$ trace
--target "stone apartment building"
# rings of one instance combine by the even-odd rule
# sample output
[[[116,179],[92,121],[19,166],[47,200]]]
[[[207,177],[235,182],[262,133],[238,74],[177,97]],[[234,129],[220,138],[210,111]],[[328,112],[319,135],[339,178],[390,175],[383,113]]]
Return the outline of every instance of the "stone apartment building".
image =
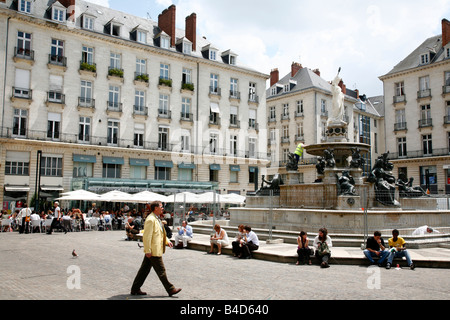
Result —
[[[401,174],[414,178],[414,185],[419,185],[432,193],[450,194],[450,156],[449,152],[450,140],[450,21],[442,19],[442,34],[428,38],[398,64],[388,73],[379,78],[383,81],[386,110],[385,124],[386,128],[386,149],[389,153],[390,160],[394,163],[396,176]]]
[[[326,141],[326,135],[328,115],[332,106],[331,80],[322,79],[319,69],[311,70],[294,61],[291,66],[291,72],[280,78],[278,69],[273,69],[270,74],[270,87],[267,91],[268,150],[271,158],[271,165],[267,173],[270,177],[277,173],[286,174],[286,164],[288,160],[288,154],[294,152],[299,142],[308,145],[321,143]],[[342,81],[340,86],[345,96],[345,119],[348,124],[347,141],[352,142],[356,141],[372,145],[372,154],[366,158],[365,174],[370,170],[372,162],[384,149],[383,111],[384,107],[384,102],[382,97],[367,98],[359,94],[358,90],[348,89]],[[299,181],[305,183],[313,183],[317,177],[315,166],[317,158],[305,152],[299,166]]]
[[[42,198],[50,200],[67,191],[83,189],[100,193],[115,189],[132,192],[148,189],[156,192],[217,190],[221,193],[244,193],[257,189],[258,178],[268,165],[266,127],[266,82],[269,76],[241,65],[237,54],[228,49],[222,51],[203,37],[196,36],[196,13],[185,18],[185,30],[176,29],[176,7],[172,5],[160,14],[157,22],[138,17],[80,0],[0,0],[0,90],[1,94],[0,167],[0,200],[7,209],[15,201],[29,201],[38,190]]]

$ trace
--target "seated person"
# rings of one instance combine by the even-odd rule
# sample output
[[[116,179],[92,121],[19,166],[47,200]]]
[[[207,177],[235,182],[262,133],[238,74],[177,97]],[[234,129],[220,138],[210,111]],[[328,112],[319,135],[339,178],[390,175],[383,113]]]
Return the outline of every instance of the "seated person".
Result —
[[[192,240],[193,236],[193,231],[192,226],[188,225],[186,221],[182,221],[182,225],[181,227],[177,227],[178,232],[175,236],[175,245],[176,245],[181,242],[183,243],[183,248],[186,248],[188,243]]]
[[[239,258],[244,259],[250,259],[252,255],[251,253],[259,249],[259,240],[255,232],[251,230],[251,226],[244,226],[245,236],[245,238],[241,240],[241,244]]]
[[[329,266],[328,262],[331,256],[331,252],[330,248],[332,247],[332,241],[330,237],[326,228],[320,228],[319,231],[318,235],[315,237],[313,245],[315,249],[315,255],[317,259],[321,262],[320,266],[322,267],[320,268],[328,268]]]
[[[392,232],[393,237],[388,240],[389,245],[391,249],[389,250],[390,252],[386,269],[390,269],[394,258],[400,258],[405,257],[408,265],[413,271],[415,267],[410,257],[409,252],[406,250],[405,241],[403,238],[398,236],[399,235],[399,231],[395,228]]]
[[[372,265],[375,264],[373,257],[378,257],[378,266],[382,266],[382,265],[384,261],[389,255],[389,251],[385,250],[385,244],[383,238],[381,238],[381,234],[379,231],[375,231],[374,236],[367,239],[366,248],[363,252],[366,257],[371,263]]]
[[[139,225],[134,222],[134,218],[130,217],[126,223],[125,227],[127,238],[127,240],[137,240],[137,234],[141,233],[140,232],[140,230]]]
[[[221,228],[219,224],[214,225],[215,234],[211,235],[210,241],[211,247],[209,253],[209,254],[213,254],[214,252],[214,246],[218,246],[218,255],[222,255],[221,254],[222,247],[224,247],[228,246],[229,242],[227,234],[225,230]]]
[[[244,239],[246,234],[244,230],[244,225],[242,224],[241,223],[238,227],[238,231],[236,235],[235,239],[232,243],[232,249],[234,257],[237,257],[240,253],[241,240]]]

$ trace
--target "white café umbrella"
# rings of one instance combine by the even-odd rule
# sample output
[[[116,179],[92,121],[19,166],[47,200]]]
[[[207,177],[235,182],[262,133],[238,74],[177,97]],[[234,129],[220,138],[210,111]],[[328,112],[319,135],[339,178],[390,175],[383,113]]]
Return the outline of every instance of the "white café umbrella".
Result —
[[[84,190],[77,190],[69,192],[63,193],[63,196],[57,199],[58,200],[66,200],[70,201],[73,200],[92,201],[96,201],[100,200],[100,196],[98,194]]]
[[[134,202],[141,203],[149,203],[155,201],[167,202],[167,197],[163,195],[149,191],[143,191],[132,195]]]
[[[220,201],[221,203],[236,204],[244,204],[246,199],[246,197],[241,195],[235,194],[227,194],[225,195],[221,195],[220,197]]]
[[[212,191],[201,194],[198,195],[198,199],[199,203],[217,203],[220,201],[221,195],[217,193],[214,196],[214,192],[210,192]]]
[[[175,201],[179,203],[183,202],[190,203],[197,203],[199,202],[198,197],[196,194],[189,192],[183,192],[175,194],[174,194],[167,196],[167,201],[165,202],[169,202],[174,203]]]
[[[101,195],[100,194],[99,201],[112,202],[132,202],[134,201],[132,195],[118,190],[113,190]]]

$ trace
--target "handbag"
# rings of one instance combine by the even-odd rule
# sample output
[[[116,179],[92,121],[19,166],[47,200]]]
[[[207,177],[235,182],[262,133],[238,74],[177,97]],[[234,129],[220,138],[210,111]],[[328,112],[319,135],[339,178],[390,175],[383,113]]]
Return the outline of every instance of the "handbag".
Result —
[[[321,243],[318,247],[318,253],[321,257],[322,256],[326,254],[329,254],[331,251],[328,246],[326,242]]]

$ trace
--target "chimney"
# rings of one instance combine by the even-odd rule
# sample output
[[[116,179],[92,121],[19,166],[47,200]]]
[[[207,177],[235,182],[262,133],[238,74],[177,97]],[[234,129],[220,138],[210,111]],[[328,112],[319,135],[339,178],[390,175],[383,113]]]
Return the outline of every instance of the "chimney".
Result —
[[[174,47],[176,39],[175,35],[176,13],[176,7],[175,5],[171,5],[171,6],[163,11],[158,17],[158,27],[163,31],[168,34],[171,38],[171,46]]]
[[[276,67],[275,69],[271,70],[270,75],[270,85],[271,87],[279,81],[279,71]]]
[[[320,77],[321,74],[319,69],[314,69],[313,72]]]
[[[186,17],[185,28],[185,34],[186,38],[192,42],[192,50],[196,52],[196,14],[194,13],[193,12],[190,16]]]
[[[75,10],[76,0],[60,0],[59,2],[65,7],[68,9],[67,12],[68,16],[69,16],[68,20],[74,21],[75,15]]]
[[[447,19],[443,19],[442,22],[442,46],[445,47],[450,41],[450,23]]]
[[[356,89],[355,90],[357,97],[358,100],[360,98],[359,91],[360,90]]]
[[[294,62],[293,62],[291,66],[291,77],[294,77],[299,70],[302,69],[302,65],[298,63]]]

